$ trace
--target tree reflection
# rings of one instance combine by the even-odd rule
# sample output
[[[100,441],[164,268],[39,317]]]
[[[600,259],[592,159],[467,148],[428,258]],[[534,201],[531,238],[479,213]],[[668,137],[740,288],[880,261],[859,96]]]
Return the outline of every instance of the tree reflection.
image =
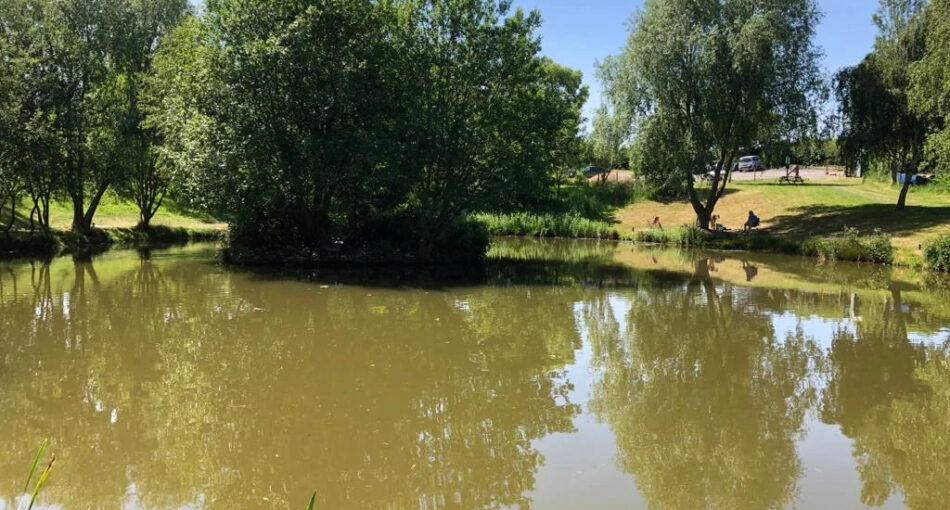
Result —
[[[822,398],[821,415],[824,422],[840,424],[843,433],[853,439],[855,456],[863,484],[861,498],[864,504],[880,506],[899,488],[903,491],[906,505],[913,509],[942,508],[950,498],[950,441],[946,432],[950,427],[950,361],[946,348],[929,348],[909,341],[907,326],[909,311],[902,300],[900,290],[894,286],[890,299],[870,300],[863,304],[862,319],[852,331],[842,329],[835,336],[829,358],[828,388]]]
[[[593,396],[592,409],[611,425],[617,437],[620,467],[636,476],[638,486],[651,507],[679,509],[706,508],[775,508],[792,501],[802,469],[794,441],[803,433],[804,415],[816,396],[808,381],[809,360],[817,355],[816,348],[800,331],[781,342],[776,339],[769,317],[729,284],[718,288],[710,281],[708,261],[697,260],[695,276],[687,285],[664,292],[639,292],[627,314],[627,330],[620,336],[615,328],[597,324],[607,316],[601,313],[587,315],[592,344],[603,374]]]
[[[301,504],[314,488],[324,508],[426,507],[467,508],[524,505],[542,459],[531,442],[553,432],[570,432],[579,407],[568,400],[571,387],[562,370],[579,346],[570,299],[554,288],[549,294],[524,287],[485,287],[453,292],[331,286],[262,277],[176,261],[146,259],[39,266],[29,279],[36,292],[0,303],[0,416],[0,494],[18,486],[39,438],[49,435],[60,463],[43,496],[65,507],[111,507],[133,499],[143,507],[180,507],[190,502],[209,507],[284,507]]]

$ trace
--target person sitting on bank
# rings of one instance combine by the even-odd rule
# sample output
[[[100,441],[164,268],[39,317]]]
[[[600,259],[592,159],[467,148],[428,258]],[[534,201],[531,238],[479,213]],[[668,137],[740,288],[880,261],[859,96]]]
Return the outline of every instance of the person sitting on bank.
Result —
[[[754,212],[750,210],[747,221],[744,225],[744,232],[750,231],[751,229],[760,225],[760,219],[756,216]]]
[[[656,228],[663,229],[659,216],[655,216],[652,221],[651,228]]]
[[[719,230],[718,229],[718,223],[719,215],[715,214],[714,214],[710,216],[709,226],[710,230],[715,231]]]

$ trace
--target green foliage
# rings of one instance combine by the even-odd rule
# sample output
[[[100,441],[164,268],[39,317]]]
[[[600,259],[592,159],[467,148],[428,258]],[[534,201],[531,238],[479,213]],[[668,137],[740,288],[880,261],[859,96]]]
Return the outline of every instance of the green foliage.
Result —
[[[0,167],[14,174],[19,187],[29,197],[43,230],[49,232],[49,206],[55,195],[68,195],[73,207],[73,228],[79,232],[90,231],[101,197],[111,188],[126,189],[128,184],[137,182],[149,160],[151,140],[144,136],[138,98],[143,77],[149,72],[151,58],[162,35],[171,29],[187,6],[186,0],[62,0],[9,0],[0,7],[0,46],[5,59],[0,75]]]
[[[555,214],[568,214],[579,215],[585,218],[607,222],[611,221],[614,211],[636,201],[648,197],[649,192],[643,182],[635,181],[617,182],[613,181],[590,183],[585,180],[579,184],[563,188],[559,195],[543,206],[541,210]]]
[[[624,144],[627,140],[626,127],[622,125],[622,119],[610,114],[605,104],[598,109],[593,120],[593,129],[589,140],[591,153],[589,157],[589,163],[608,169],[625,167],[629,165],[629,155]]]
[[[896,183],[896,173],[916,174],[922,167],[929,167],[925,153],[925,144],[928,134],[935,126],[935,116],[925,108],[914,107],[911,92],[914,80],[910,71],[926,55],[927,26],[924,13],[927,2],[918,0],[881,0],[881,6],[875,17],[879,32],[874,49],[860,64],[840,71],[836,78],[836,92],[844,128],[839,139],[843,158],[848,166],[883,170]],[[898,210],[904,208],[908,187],[904,185],[897,201]]]
[[[932,130],[928,132],[924,146],[926,158],[937,172],[944,173],[950,171],[950,73],[950,8],[950,0],[934,0],[928,3],[924,11],[924,25],[925,29],[924,42],[925,49],[923,57],[910,66],[911,87],[909,93],[910,106],[917,115],[935,119]]]
[[[634,139],[632,165],[639,174],[674,195],[685,190],[696,213],[698,226],[705,228],[719,198],[724,194],[732,162],[759,142],[775,138],[799,138],[813,130],[822,84],[813,38],[819,15],[814,0],[707,0],[700,2],[653,0],[635,16],[626,48],[621,55],[607,60],[601,69],[612,113]],[[711,186],[698,190],[694,188],[694,174],[715,173]]]
[[[43,453],[48,445],[49,441],[48,439],[44,439],[39,448],[32,464],[29,472],[28,477],[24,485],[24,491],[27,491],[29,488],[29,484],[33,477],[39,464],[41,458]]]
[[[840,260],[889,264],[893,263],[893,257],[894,249],[891,243],[890,236],[884,233],[877,231],[870,235],[862,235],[858,230],[851,228],[846,228],[841,235],[829,237],[814,236],[808,239],[802,244],[801,253],[805,255],[818,257],[827,260]]]
[[[565,237],[574,238],[605,239],[619,239],[623,237],[613,224],[602,221],[591,220],[577,214],[536,214],[520,212],[508,214],[496,214],[482,213],[473,215],[473,219],[485,226],[489,234],[499,236]]]
[[[509,3],[487,0],[373,2],[368,0],[290,3],[273,0],[207,2],[205,15],[183,24],[156,62],[156,126],[167,141],[162,156],[191,174],[183,181],[201,200],[195,201],[231,221],[234,253],[262,253],[269,248],[319,256],[341,250],[353,253],[381,252],[389,240],[362,236],[382,224],[399,224],[397,231],[414,245],[409,251],[400,240],[401,255],[419,260],[435,260],[461,219],[476,210],[508,210],[535,207],[549,196],[567,161],[577,156],[580,107],[586,95],[579,73],[542,58],[535,33],[541,21],[537,13],[509,12]]]
[[[639,242],[662,244],[669,244],[687,247],[699,247],[706,246],[711,237],[707,232],[693,225],[684,225],[684,226],[668,229],[649,229],[636,231],[635,236],[635,240]]]
[[[31,510],[33,507],[40,491],[46,482],[55,462],[55,454],[41,472],[33,490],[26,510]],[[39,448],[32,464],[28,477],[24,486],[24,491],[27,491],[35,473],[44,452],[49,443],[49,439],[44,439]]]
[[[941,235],[925,244],[924,249],[924,259],[927,267],[933,270],[946,272],[950,272],[950,235]]]

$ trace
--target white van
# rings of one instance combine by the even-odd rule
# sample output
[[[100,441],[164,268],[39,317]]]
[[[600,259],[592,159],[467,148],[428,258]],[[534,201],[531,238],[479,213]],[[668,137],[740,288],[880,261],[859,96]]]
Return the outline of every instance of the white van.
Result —
[[[741,172],[754,171],[759,171],[763,170],[760,160],[758,156],[751,155],[749,156],[744,156],[740,158],[738,163],[737,170]]]

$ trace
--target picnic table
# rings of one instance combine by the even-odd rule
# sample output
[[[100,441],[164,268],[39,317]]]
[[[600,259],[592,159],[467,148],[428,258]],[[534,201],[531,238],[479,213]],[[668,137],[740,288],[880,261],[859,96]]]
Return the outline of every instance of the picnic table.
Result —
[[[805,181],[799,174],[799,165],[795,165],[787,169],[786,175],[779,178],[779,183],[789,183],[793,184],[804,183]]]

